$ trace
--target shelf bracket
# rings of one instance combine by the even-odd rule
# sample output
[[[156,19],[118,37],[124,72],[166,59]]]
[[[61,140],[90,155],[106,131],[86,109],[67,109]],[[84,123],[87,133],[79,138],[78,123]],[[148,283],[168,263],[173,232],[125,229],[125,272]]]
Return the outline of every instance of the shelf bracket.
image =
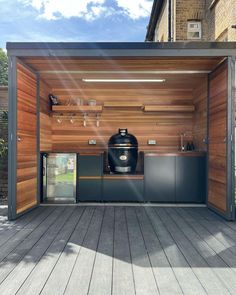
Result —
[[[88,117],[87,113],[84,113],[83,116],[84,120],[83,121],[83,126],[86,127],[87,125],[87,117]]]
[[[100,120],[99,122],[100,116],[99,114],[96,114],[96,127],[99,127],[100,125]]]

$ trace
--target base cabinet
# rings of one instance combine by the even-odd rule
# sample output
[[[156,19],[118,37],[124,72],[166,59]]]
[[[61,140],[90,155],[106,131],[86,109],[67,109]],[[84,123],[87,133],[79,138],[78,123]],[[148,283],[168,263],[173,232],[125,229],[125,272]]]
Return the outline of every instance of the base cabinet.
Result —
[[[103,158],[102,154],[97,154],[99,155],[79,155],[78,160],[78,177],[79,175],[78,187],[77,192],[78,190],[77,199],[79,201],[85,201],[83,202],[90,201],[101,201],[102,197],[102,176],[103,162]]]
[[[201,203],[205,202],[206,190],[206,164],[205,157],[187,157],[181,156],[176,158],[176,202],[179,203],[183,202],[188,203],[186,202],[197,203]]]
[[[182,155],[178,156],[173,155],[163,156],[145,156],[144,163],[145,176],[135,176],[103,175],[103,159],[102,155],[84,155],[79,156],[78,167],[78,171],[79,179],[77,189],[77,201],[89,201],[122,202],[145,202],[168,203],[204,203],[206,199],[206,159],[205,155],[197,156]]]
[[[95,179],[81,179],[80,181],[79,179],[78,190],[78,200],[81,201],[101,201],[102,199],[102,179],[98,180],[100,179],[93,180]]]
[[[145,174],[145,202],[175,202],[175,156],[159,156],[157,157],[145,157],[145,162],[144,166]]]
[[[206,156],[186,156],[150,156],[145,157],[145,202],[181,203],[204,203],[206,199]]]
[[[104,179],[103,182],[103,201],[128,202],[142,202],[144,201],[143,194],[143,180],[125,179]]]

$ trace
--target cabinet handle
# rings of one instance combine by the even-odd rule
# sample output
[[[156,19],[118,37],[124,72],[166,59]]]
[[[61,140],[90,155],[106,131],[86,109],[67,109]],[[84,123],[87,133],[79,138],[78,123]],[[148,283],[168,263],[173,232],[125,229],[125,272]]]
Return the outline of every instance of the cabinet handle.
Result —
[[[17,136],[17,141],[20,142],[22,140],[20,136]]]

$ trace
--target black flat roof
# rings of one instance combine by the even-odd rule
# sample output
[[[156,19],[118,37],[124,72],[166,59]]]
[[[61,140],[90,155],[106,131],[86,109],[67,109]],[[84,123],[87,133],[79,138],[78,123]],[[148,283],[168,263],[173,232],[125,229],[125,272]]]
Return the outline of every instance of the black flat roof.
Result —
[[[183,49],[235,49],[236,52],[236,42],[7,42],[6,45],[7,50],[15,49],[21,49],[50,50],[57,50],[70,49],[74,50],[87,49],[99,49],[97,50],[106,49],[110,50],[112,49],[116,50],[123,49],[127,50],[128,49],[132,50],[145,49],[174,49],[178,50]]]

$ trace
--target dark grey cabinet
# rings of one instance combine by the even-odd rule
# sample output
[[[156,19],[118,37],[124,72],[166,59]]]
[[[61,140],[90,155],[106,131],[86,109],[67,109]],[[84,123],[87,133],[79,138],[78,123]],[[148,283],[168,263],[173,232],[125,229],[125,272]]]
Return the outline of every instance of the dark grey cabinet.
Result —
[[[78,186],[77,192],[78,190],[77,200],[80,201],[101,201],[102,199],[102,180],[103,162],[103,158],[102,154],[97,154],[99,155],[79,155],[78,160],[78,173],[79,177]]]
[[[200,157],[201,156],[193,157],[180,156],[176,158],[176,202],[179,203],[183,202],[188,203],[201,203],[205,201],[206,189],[206,161],[204,156]]]
[[[204,203],[206,199],[206,156],[190,156],[186,155],[184,156],[145,156],[145,182],[144,186],[145,196],[145,202],[190,203]]]
[[[175,156],[145,156],[144,168],[145,174],[145,202],[175,202]]]
[[[102,175],[103,163],[103,159],[102,154],[99,154],[95,155],[79,155],[78,160],[78,175],[81,176],[100,176]]]
[[[143,180],[141,179],[129,179],[127,178],[119,179],[115,177],[111,179],[111,178],[107,179],[104,176],[103,183],[103,201],[107,201],[126,202],[142,202],[144,201],[143,194]]]
[[[102,178],[100,179],[81,179],[80,178],[78,186],[79,185],[78,189],[79,193],[78,194],[78,200],[81,201],[101,201],[102,199]]]

